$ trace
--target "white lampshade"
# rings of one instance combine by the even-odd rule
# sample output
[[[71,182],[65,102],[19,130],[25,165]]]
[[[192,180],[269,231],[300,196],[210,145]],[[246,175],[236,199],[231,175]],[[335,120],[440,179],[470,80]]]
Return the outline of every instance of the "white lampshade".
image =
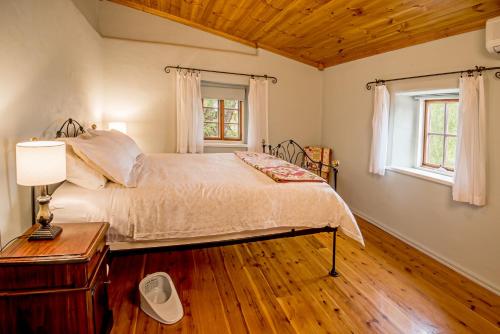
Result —
[[[108,129],[111,130],[116,130],[126,134],[127,132],[127,124],[124,122],[109,122],[108,125]]]
[[[32,141],[30,142],[21,142],[16,145],[16,159],[17,181],[18,185],[33,186],[48,185],[64,181],[66,178],[66,150],[64,142],[56,141]]]

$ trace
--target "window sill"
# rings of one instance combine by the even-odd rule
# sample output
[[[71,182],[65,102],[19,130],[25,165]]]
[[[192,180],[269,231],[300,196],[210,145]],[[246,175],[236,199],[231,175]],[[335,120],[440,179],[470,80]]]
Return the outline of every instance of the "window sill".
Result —
[[[401,167],[394,166],[390,166],[385,169],[394,172],[410,176],[441,184],[449,186],[453,186],[453,176],[450,176],[437,173],[420,169],[415,168]]]
[[[235,142],[237,143],[223,142],[204,142],[204,147],[209,147],[228,148],[245,148],[249,146],[245,143]]]

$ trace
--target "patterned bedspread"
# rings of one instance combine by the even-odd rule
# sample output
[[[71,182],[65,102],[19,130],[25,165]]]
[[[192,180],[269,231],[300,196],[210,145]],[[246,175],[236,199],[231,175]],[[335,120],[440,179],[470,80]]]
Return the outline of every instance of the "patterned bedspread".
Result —
[[[271,155],[263,153],[249,152],[235,152],[236,155],[246,163],[262,172],[277,182],[327,182],[323,178],[307,170]]]

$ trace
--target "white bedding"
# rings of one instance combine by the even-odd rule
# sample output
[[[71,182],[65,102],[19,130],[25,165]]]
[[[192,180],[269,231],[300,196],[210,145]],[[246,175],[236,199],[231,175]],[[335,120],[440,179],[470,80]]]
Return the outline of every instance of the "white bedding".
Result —
[[[145,155],[137,176],[137,188],[129,188],[110,182],[103,189],[93,190],[85,189],[66,182],[54,192],[51,204],[57,222],[82,221],[108,221],[110,225],[109,241],[136,240],[140,241],[194,238],[235,234],[244,232],[288,228],[339,226],[343,233],[363,244],[363,238],[351,212],[345,203],[327,183],[277,183],[267,176],[246,164],[232,153],[220,154],[157,154]]]

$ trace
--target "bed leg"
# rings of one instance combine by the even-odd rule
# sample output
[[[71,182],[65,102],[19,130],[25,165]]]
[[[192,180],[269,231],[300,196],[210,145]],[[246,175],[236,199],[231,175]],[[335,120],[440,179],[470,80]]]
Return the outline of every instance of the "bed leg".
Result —
[[[336,226],[333,230],[332,245],[332,268],[330,272],[329,271],[329,275],[333,277],[337,277],[340,275],[336,270],[336,246],[337,228]]]

